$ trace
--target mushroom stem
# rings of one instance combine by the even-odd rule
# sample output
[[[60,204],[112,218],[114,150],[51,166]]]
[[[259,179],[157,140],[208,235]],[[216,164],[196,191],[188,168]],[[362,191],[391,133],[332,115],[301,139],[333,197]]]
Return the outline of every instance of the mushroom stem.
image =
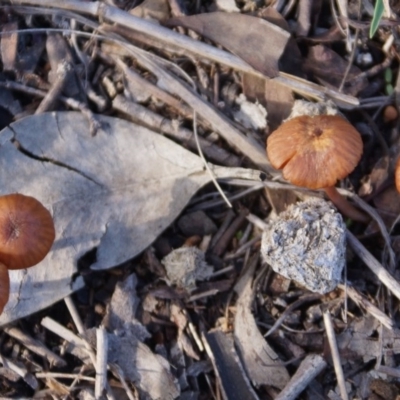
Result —
[[[8,270],[7,268],[4,264],[0,263],[0,314],[1,314],[4,308],[4,307],[8,301],[9,297],[10,286],[10,282]]]
[[[324,190],[331,202],[337,207],[339,211],[352,220],[364,223],[369,223],[370,219],[367,215],[356,208],[343,196],[337,191],[336,187],[332,186],[330,187],[324,188]]]

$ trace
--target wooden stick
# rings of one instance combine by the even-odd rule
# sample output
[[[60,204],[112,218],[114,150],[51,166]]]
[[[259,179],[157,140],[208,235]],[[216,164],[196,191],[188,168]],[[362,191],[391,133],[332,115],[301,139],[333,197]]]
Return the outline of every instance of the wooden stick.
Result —
[[[331,318],[330,316],[329,309],[323,312],[323,317],[327,336],[330,347],[335,371],[342,399],[345,400],[349,400],[346,388],[344,376],[340,358],[336,340]]]
[[[378,278],[399,300],[400,298],[400,284],[373,256],[362,244],[350,231],[347,231],[347,236],[348,242],[355,252]]]
[[[393,330],[395,325],[394,321],[383,312],[355,289],[355,288],[349,285],[346,287],[342,284],[337,285],[341,290],[345,291],[350,298],[361,308],[370,314],[375,318],[387,328]]]
[[[28,335],[19,329],[15,327],[6,327],[2,329],[10,336],[17,340],[32,352],[44,358],[53,366],[60,367],[64,367],[67,365],[66,361],[50,350],[42,343]]]
[[[317,375],[325,368],[327,364],[323,357],[319,355],[313,354],[306,357],[302,362],[296,372],[292,377],[285,387],[277,397],[275,397],[275,400],[296,400],[300,394]]]
[[[108,342],[108,338],[107,333],[103,326],[96,330],[96,346],[97,350],[96,367],[95,395],[96,399],[101,399],[104,391],[106,390],[107,382],[107,364]]]

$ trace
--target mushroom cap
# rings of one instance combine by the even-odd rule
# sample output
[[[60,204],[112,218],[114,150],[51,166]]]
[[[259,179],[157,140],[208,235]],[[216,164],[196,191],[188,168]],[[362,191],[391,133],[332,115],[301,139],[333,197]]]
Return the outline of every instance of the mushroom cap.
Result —
[[[1,314],[9,298],[10,284],[9,274],[6,265],[0,263],[0,314]]]
[[[0,262],[5,264],[10,269],[21,269],[30,267],[40,262],[46,255],[50,249],[54,241],[55,235],[53,220],[50,213],[39,201],[34,198],[20,194],[11,194],[0,197]]]
[[[400,192],[400,156],[397,160],[395,168],[395,185],[398,192]]]
[[[363,145],[361,137],[357,130],[349,123],[339,116],[325,115],[317,116],[299,116],[284,123],[267,138],[267,155],[273,167],[277,169],[283,169],[283,175],[286,180],[296,185],[313,189],[323,188],[336,185],[337,180],[345,178],[357,165],[362,155]]]

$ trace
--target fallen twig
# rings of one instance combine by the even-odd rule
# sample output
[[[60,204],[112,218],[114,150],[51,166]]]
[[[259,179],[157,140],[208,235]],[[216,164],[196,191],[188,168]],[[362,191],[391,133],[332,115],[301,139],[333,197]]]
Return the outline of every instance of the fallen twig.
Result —
[[[59,96],[59,100],[76,111],[80,111],[88,119],[90,128],[90,133],[93,137],[100,128],[101,128],[101,124],[95,116],[87,106],[83,103],[71,98],[67,98],[63,96]],[[8,81],[0,81],[0,87],[6,88],[10,90],[15,90],[21,92],[30,94],[34,96],[42,97],[46,97],[46,92],[20,84],[16,82]]]
[[[347,293],[350,298],[361,308],[365,310],[365,311],[369,313],[382,323],[383,325],[389,329],[394,329],[394,321],[390,318],[378,308],[367,299],[363,296],[353,287],[349,285],[346,288],[343,284],[339,284],[338,287]]]
[[[276,398],[275,396],[275,400],[293,400],[297,399],[300,394],[308,385],[327,365],[326,361],[319,355],[312,354],[306,357],[302,362],[296,372],[292,377],[286,386]]]
[[[108,343],[108,339],[106,331],[103,327],[99,327],[101,328],[96,329],[96,351],[97,349],[96,366],[95,395],[96,399],[101,399],[103,393],[106,389],[107,383],[107,363]]]
[[[58,367],[62,367],[66,366],[65,360],[60,357],[56,354],[50,350],[43,344],[39,341],[33,338],[19,329],[15,327],[5,327],[3,330],[10,336],[17,340],[21,343],[28,349],[32,352],[44,358],[52,365]]]
[[[370,269],[387,288],[400,300],[400,285],[396,279],[385,269],[350,231],[347,231],[347,236],[348,242],[354,251]]]
[[[186,144],[193,150],[196,149],[196,144],[192,132],[187,129],[179,127],[177,123],[162,116],[141,105],[130,101],[121,95],[117,95],[113,100],[112,105],[114,110],[121,112],[133,122],[143,124],[151,129],[161,132],[170,137]],[[240,161],[238,157],[217,146],[203,138],[199,137],[202,150],[209,160],[227,166],[240,166]]]
[[[334,331],[331,319],[329,310],[323,311],[323,317],[327,336],[330,347],[335,371],[340,391],[341,396],[343,400],[349,400],[346,388],[344,376],[337,345]]]

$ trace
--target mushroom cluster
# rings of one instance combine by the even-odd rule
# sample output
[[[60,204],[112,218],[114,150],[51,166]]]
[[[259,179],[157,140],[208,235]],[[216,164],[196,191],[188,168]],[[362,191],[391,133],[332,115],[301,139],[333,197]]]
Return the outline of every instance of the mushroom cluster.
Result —
[[[42,261],[49,251],[55,239],[55,230],[53,220],[50,213],[39,201],[32,197],[19,194],[8,194],[10,195],[0,196],[0,315],[9,298],[10,284],[8,270],[23,269],[31,267]]]
[[[360,135],[354,127],[340,116],[334,115],[321,115],[313,116],[303,115],[291,119],[284,123],[267,138],[267,155],[273,167],[282,170],[284,178],[295,185],[313,189],[324,189],[327,195],[337,208],[352,219],[363,222],[368,222],[368,217],[349,203],[344,197],[340,195],[334,186],[338,180],[345,178],[357,165],[362,155],[363,143]]]

